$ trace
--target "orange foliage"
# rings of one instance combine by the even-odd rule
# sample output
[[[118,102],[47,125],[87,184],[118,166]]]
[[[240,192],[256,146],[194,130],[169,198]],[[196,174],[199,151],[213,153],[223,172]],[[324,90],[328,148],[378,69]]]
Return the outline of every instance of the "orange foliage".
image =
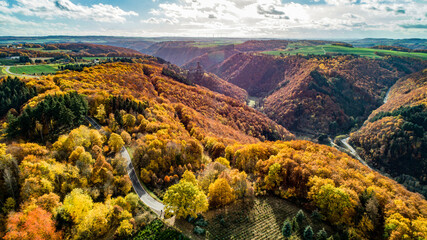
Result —
[[[52,214],[38,207],[33,209],[26,212],[13,213],[9,216],[7,224],[7,232],[4,238],[6,240],[13,240],[17,239],[26,240],[56,240],[62,238],[62,233],[56,231],[54,222],[52,219]]]
[[[388,234],[399,234],[400,228],[395,228],[391,225],[387,225],[392,219],[394,214],[399,214],[410,223],[408,232],[409,236],[414,236],[426,234],[422,224],[417,222],[420,227],[415,227],[417,218],[427,218],[427,201],[417,194],[410,192],[400,185],[363,165],[363,164],[334,148],[305,141],[278,142],[272,143],[261,143],[249,145],[240,145],[229,146],[226,151],[226,156],[231,163],[236,163],[236,159],[241,158],[240,154],[244,155],[244,159],[257,159],[255,168],[256,186],[256,194],[264,194],[269,190],[282,197],[289,198],[296,197],[313,200],[312,206],[319,208],[331,222],[335,224],[344,223],[348,226],[354,226],[360,224],[366,227],[354,230],[362,234],[368,234],[371,228],[365,217],[361,224],[356,216],[356,209],[384,209],[385,229]],[[259,154],[259,151],[247,151],[236,154],[241,150],[249,147],[253,149],[263,148],[268,144],[275,150],[269,154]],[[372,210],[358,210],[357,214],[369,213],[373,223],[378,223],[376,215],[372,214]],[[369,207],[360,202],[360,198],[365,198],[372,202]],[[341,218],[341,214],[346,214],[347,218]],[[276,171],[281,173],[276,175]]]

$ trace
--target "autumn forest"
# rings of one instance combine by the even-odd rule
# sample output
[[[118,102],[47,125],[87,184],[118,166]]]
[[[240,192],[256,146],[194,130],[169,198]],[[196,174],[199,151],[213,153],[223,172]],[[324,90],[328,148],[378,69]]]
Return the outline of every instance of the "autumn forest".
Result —
[[[427,239],[427,62],[423,58],[381,54],[374,58],[352,54],[286,54],[290,46],[309,47],[326,45],[353,48],[352,44],[325,41],[255,40],[219,44],[215,42],[177,41],[138,42],[131,37],[126,43],[114,42],[113,46],[84,43],[21,44],[14,48],[1,46],[0,55],[5,58],[17,55],[29,57],[26,66],[38,65],[33,59],[55,58],[59,66],[55,73],[39,75],[4,73],[0,81],[0,237],[6,240],[77,239],[284,239],[304,240]],[[411,51],[405,47],[393,47],[389,51]],[[265,51],[280,51],[279,55],[266,54]]]

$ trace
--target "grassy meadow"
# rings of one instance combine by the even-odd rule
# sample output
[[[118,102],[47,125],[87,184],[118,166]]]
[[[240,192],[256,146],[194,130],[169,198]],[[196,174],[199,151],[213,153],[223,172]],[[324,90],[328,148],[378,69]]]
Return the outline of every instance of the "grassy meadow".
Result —
[[[328,45],[305,46],[295,46],[291,45],[286,49],[282,50],[270,51],[266,51],[262,53],[273,55],[280,55],[280,53],[287,55],[287,54],[292,55],[300,54],[305,55],[314,54],[314,55],[337,54],[352,54],[359,55],[364,57],[373,58],[382,58],[382,56],[375,54],[377,53],[395,56],[405,57],[418,58],[423,60],[427,60],[427,53],[408,52],[404,52],[388,50],[379,49],[363,48],[354,48],[342,46],[327,44]]]
[[[58,71],[58,65],[56,64],[52,64],[48,65],[32,65],[14,66],[10,67],[10,72],[17,74],[26,74],[31,75],[36,74],[38,75],[43,73],[46,74],[52,74]]]

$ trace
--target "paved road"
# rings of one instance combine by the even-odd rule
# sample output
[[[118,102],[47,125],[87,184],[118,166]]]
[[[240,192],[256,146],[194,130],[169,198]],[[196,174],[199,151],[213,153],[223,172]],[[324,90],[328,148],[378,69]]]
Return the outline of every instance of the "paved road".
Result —
[[[390,87],[387,92],[385,97],[383,101],[383,103],[386,103],[388,101],[390,93],[392,87]]]
[[[358,160],[363,164],[371,169],[372,169],[360,156],[354,148],[348,143],[349,137],[346,138],[342,139],[341,141],[345,148]],[[388,101],[390,93],[392,87],[390,87],[387,92],[385,98],[383,99],[383,103],[385,103]]]
[[[326,52],[324,48],[322,47],[321,46],[322,51],[323,49],[324,55],[326,55]]]
[[[10,72],[10,66],[4,66],[4,68],[7,74],[8,74],[19,77],[25,77],[34,78],[38,78],[38,76],[32,75],[18,74]]]
[[[131,160],[131,158],[126,148],[124,147],[123,146],[120,152],[123,158],[125,158],[127,163],[127,171],[132,183],[134,189],[137,194],[141,200],[146,205],[149,207],[157,214],[161,217],[164,215],[164,205],[160,202],[153,198],[142,185],[139,180],[137,176]],[[103,131],[101,126],[93,119],[89,117],[86,117],[86,119],[92,126],[98,130]]]
[[[344,145],[357,160],[358,160],[364,165],[370,168],[371,169],[372,169],[358,154],[354,148],[348,143],[349,137],[346,138],[341,140],[341,141]]]

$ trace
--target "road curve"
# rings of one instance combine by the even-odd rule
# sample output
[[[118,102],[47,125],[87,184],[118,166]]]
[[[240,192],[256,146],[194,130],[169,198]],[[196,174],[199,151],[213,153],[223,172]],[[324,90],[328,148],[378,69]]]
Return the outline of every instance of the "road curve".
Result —
[[[326,52],[323,46],[321,47],[322,51],[323,49],[324,55],[326,55]]]
[[[4,66],[5,72],[8,74],[19,77],[25,77],[34,78],[38,78],[38,76],[30,75],[18,74],[10,72],[10,66]]]
[[[164,215],[164,205],[160,202],[153,198],[142,185],[139,180],[136,173],[132,163],[131,158],[126,148],[123,146],[120,152],[122,157],[126,160],[127,164],[126,168],[134,189],[137,194],[143,203],[148,206],[151,210],[161,217]],[[96,129],[102,131],[101,127],[95,120],[90,117],[86,116],[86,120]]]
[[[357,160],[358,160],[364,165],[371,169],[372,169],[358,154],[354,148],[348,143],[349,137],[346,138],[341,140],[341,141],[344,145]]]
[[[383,101],[383,103],[386,103],[388,101],[390,93],[392,87],[390,87],[387,92],[385,97]]]

